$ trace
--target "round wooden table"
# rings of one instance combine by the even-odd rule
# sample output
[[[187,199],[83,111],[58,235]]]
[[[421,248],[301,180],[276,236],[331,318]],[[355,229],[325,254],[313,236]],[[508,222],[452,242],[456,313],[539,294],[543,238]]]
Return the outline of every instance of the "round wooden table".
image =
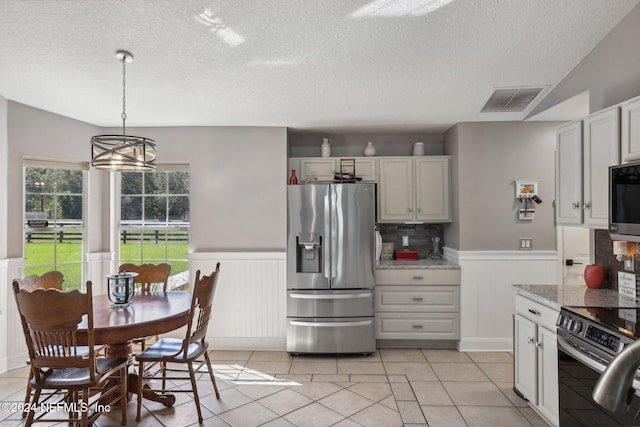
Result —
[[[135,295],[131,304],[126,307],[113,307],[107,295],[97,295],[93,297],[94,336],[96,345],[107,345],[107,355],[111,357],[128,357],[131,353],[131,341],[136,338],[140,338],[170,332],[188,324],[192,295],[185,292],[151,292]],[[167,406],[172,406],[175,401],[175,396],[167,394],[160,395],[155,393],[152,389],[144,387],[143,397],[147,399],[160,402]],[[128,387],[129,393],[138,393],[138,379],[136,373],[129,373]],[[79,339],[82,340],[82,329],[86,330],[87,324],[85,318],[79,327]]]

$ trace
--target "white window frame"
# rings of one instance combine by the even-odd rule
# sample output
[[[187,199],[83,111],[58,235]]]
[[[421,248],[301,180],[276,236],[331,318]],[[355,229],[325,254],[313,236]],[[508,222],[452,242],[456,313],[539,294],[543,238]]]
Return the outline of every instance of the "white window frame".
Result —
[[[74,170],[78,170],[83,172],[82,183],[82,224],[78,226],[69,227],[65,230],[81,231],[81,242],[82,246],[81,253],[81,277],[78,289],[83,290],[85,286],[85,278],[88,277],[88,267],[85,258],[85,253],[88,246],[87,237],[88,209],[87,208],[89,179],[88,174],[89,166],[88,162],[72,162],[28,157],[23,158],[22,173],[22,225],[23,229],[22,238],[22,251],[25,262],[24,268],[26,269],[26,256],[25,237],[27,232],[35,230],[26,225],[26,213],[25,209],[27,192],[26,183],[26,168],[32,168]],[[58,231],[65,231],[60,227],[47,227],[47,231],[54,233]],[[52,264],[52,269],[56,268],[56,254],[54,254],[54,264]]]
[[[112,205],[114,208],[112,212],[111,230],[116,230],[111,235],[111,247],[114,254],[115,265],[113,267],[115,272],[121,262],[120,237],[123,230],[139,230],[145,227],[121,227],[121,199],[122,195],[121,176],[121,172],[115,172],[111,174],[111,185],[114,190],[112,193]],[[189,164],[177,163],[165,164],[158,164],[156,168],[156,172],[188,172],[191,181],[191,172]],[[190,235],[190,221],[187,227],[189,237]],[[188,258],[185,254],[185,259],[188,263]],[[191,199],[191,194],[189,194],[189,202]],[[172,229],[170,227],[166,229]],[[145,260],[144,262],[149,262]]]

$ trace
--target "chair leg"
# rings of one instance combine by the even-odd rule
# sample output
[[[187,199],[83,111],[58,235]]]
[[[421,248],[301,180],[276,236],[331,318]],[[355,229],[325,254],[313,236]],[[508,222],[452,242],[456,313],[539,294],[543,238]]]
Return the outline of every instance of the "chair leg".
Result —
[[[81,424],[80,422],[81,427],[88,427],[88,411],[81,411]],[[82,391],[82,400],[85,404],[88,409],[89,399],[89,389],[85,387]]]
[[[29,410],[27,418],[25,424],[26,427],[30,427],[32,424],[34,419],[35,413],[35,411],[31,410]],[[41,391],[40,389],[36,389],[34,395],[33,400],[32,400],[34,407],[39,401]]]
[[[202,423],[203,421],[200,404],[195,375],[192,362],[189,362],[188,365],[192,387],[192,389],[197,410],[199,423]]]
[[[128,389],[128,365],[126,364],[121,370],[120,376],[121,384],[121,403],[120,401],[122,416],[122,425],[127,425],[127,411]]]
[[[161,362],[162,376],[162,387],[163,393],[165,393],[166,387],[166,380],[167,366],[165,361]]]
[[[143,384],[144,368],[144,364],[141,360],[138,363],[138,384],[137,411],[136,420],[139,421],[141,417],[141,407],[143,395]]]
[[[31,381],[33,377],[33,372],[30,368],[29,371],[29,375],[26,388],[25,400],[24,401],[25,404],[24,409],[22,414],[22,418],[26,418],[28,411],[28,405],[30,401],[31,397],[32,390],[30,384]]]
[[[207,351],[206,350],[204,354],[207,365],[209,373],[215,392],[216,398],[220,400],[220,394],[218,390],[212,367],[211,361]]]

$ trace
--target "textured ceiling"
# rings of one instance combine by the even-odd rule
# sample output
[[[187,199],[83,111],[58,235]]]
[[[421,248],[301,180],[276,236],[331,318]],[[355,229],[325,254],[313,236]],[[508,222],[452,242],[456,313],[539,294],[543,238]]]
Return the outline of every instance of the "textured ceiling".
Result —
[[[131,51],[136,59],[127,68],[127,126],[231,125],[244,126],[287,126],[300,129],[399,130],[442,132],[457,122],[491,120],[522,120],[539,99],[523,113],[478,113],[496,87],[557,85],[639,1],[633,0],[302,0],[293,2],[284,0],[64,0],[52,1],[0,0],[0,94],[8,99],[101,126],[119,126],[121,107],[121,65],[113,55],[118,48]]]

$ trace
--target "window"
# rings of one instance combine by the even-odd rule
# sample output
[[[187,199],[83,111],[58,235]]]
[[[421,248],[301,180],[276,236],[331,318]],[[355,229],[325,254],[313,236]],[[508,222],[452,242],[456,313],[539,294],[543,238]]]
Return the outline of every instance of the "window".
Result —
[[[187,254],[189,243],[189,172],[184,170],[170,170],[172,171],[138,172],[125,172],[121,173],[120,228],[120,263],[168,263],[172,266],[168,289],[184,288],[189,283]]]
[[[85,174],[83,170],[51,167],[34,167],[26,166],[24,170],[24,237],[25,275],[40,274],[52,270],[63,272],[65,280],[63,286],[64,290],[82,288],[83,278],[84,208],[84,186]]]

